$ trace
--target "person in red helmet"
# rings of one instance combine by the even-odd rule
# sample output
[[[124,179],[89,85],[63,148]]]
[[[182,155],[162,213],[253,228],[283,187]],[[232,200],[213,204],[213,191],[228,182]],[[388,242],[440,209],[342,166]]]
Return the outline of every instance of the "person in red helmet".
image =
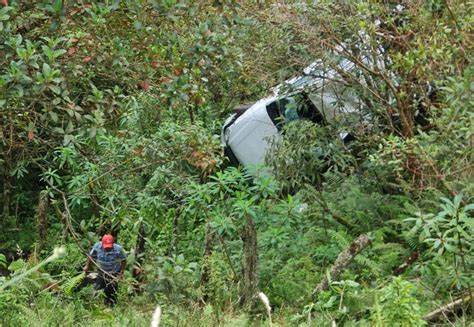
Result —
[[[122,278],[126,263],[126,256],[122,246],[114,242],[113,235],[107,234],[102,237],[101,242],[97,242],[92,248],[87,258],[83,271],[87,274],[90,268],[91,263],[94,263],[98,268],[98,276],[95,284],[95,288],[104,290],[106,304],[112,305],[116,303],[116,293],[118,284],[118,280]]]

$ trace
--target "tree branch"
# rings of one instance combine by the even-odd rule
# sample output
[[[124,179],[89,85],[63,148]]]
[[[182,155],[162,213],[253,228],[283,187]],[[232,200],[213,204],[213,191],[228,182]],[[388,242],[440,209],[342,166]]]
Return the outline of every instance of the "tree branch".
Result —
[[[351,263],[354,258],[368,246],[371,242],[367,234],[362,234],[354,240],[352,242],[346,249],[339,254],[336,260],[333,265],[329,271],[315,288],[312,293],[313,295],[328,289],[331,280],[337,279],[345,268]]]
[[[466,296],[458,299],[443,306],[425,315],[423,319],[429,322],[435,321],[439,319],[441,315],[446,316],[446,314],[460,309],[466,304],[470,302],[472,300],[470,296]]]

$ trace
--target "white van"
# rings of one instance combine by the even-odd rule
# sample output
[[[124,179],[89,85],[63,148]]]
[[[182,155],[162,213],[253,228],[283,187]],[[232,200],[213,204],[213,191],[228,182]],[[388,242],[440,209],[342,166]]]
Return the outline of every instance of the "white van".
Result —
[[[303,75],[288,80],[274,88],[272,95],[258,101],[245,110],[235,113],[227,118],[222,129],[221,139],[226,154],[233,163],[246,166],[263,164],[266,154],[272,143],[278,140],[282,127],[285,122],[297,119],[309,119],[315,123],[323,125],[349,113],[361,113],[362,102],[334,69],[325,69],[322,62],[318,61],[305,68]],[[353,69],[354,64],[347,60],[342,59],[339,64],[339,68],[347,72]],[[347,141],[351,138],[350,134],[344,131],[340,131],[339,136],[342,140]]]

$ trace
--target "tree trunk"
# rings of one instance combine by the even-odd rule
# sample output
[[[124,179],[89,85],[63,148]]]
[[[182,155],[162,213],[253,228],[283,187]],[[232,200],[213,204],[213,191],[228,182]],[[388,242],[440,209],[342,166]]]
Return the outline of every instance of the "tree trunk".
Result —
[[[3,161],[4,159],[3,168],[3,208],[2,212],[3,222],[7,220],[10,215],[10,205],[11,191],[10,164],[11,158],[9,154],[4,152]],[[5,149],[5,151],[9,151],[7,150]]]
[[[132,274],[135,279],[137,279],[141,275],[142,269],[141,267],[142,265],[145,249],[145,226],[143,221],[142,221],[139,228],[136,245],[135,248],[135,262],[133,268]]]
[[[204,290],[203,301],[207,302],[209,298],[209,295],[207,291],[207,285],[210,279],[209,258],[212,254],[213,240],[213,235],[212,231],[211,222],[209,218],[206,224],[204,251],[203,262],[204,262],[202,275],[201,276],[201,285],[203,286]]]
[[[172,256],[173,253],[176,253],[177,245],[178,226],[180,211],[180,209],[176,209],[174,213],[174,215],[172,223],[172,231],[170,243],[168,250],[168,256]]]
[[[47,213],[49,205],[49,196],[45,193],[41,192],[39,197],[38,212],[37,224],[38,240],[38,253],[45,248],[47,239],[47,233],[48,229],[47,222]]]
[[[351,243],[348,248],[341,252],[334,263],[329,272],[329,276],[331,280],[337,280],[340,275],[345,267],[350,264],[356,255],[357,255],[369,245],[371,241],[366,234],[362,234]],[[329,285],[329,279],[326,273],[323,278],[313,291],[313,294],[316,294],[320,292],[328,289]]]
[[[10,180],[9,176],[5,174],[4,176],[3,201],[3,209],[2,213],[3,221],[6,221],[10,215],[10,196],[11,192],[10,187]]]
[[[195,123],[194,113],[193,110],[192,106],[188,106],[188,111],[190,119],[191,124],[194,125]]]
[[[241,305],[247,306],[250,304],[251,300],[256,293],[258,289],[258,264],[257,241],[257,235],[255,227],[251,216],[247,215],[246,218],[246,223],[243,234],[242,238],[244,245],[244,264],[243,268],[244,282],[244,286],[243,293],[241,299]]]
[[[410,101],[413,100],[409,97],[407,97],[407,98],[400,101],[402,103],[398,103],[399,108],[399,114],[401,122],[402,132],[402,136],[406,139],[413,137],[414,133],[414,114],[410,106]]]

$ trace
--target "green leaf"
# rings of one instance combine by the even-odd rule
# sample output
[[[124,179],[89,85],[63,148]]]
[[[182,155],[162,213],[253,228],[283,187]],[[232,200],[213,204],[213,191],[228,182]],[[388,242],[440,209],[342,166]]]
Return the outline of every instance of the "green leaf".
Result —
[[[66,282],[61,288],[66,295],[71,295],[73,291],[82,281],[86,276],[86,274],[87,273],[83,272],[82,273],[74,277],[73,277],[66,281]]]
[[[47,63],[43,63],[43,73],[45,77],[51,75],[52,70],[50,66]]]
[[[54,131],[60,134],[65,134],[65,132],[63,128],[57,127],[53,129]]]
[[[61,88],[59,86],[55,85],[48,85],[48,88],[56,94],[59,95],[61,94]]]
[[[96,135],[97,133],[97,129],[94,127],[93,127],[89,129],[89,136],[92,140]]]
[[[0,267],[5,268],[6,268],[7,261],[6,260],[6,256],[4,254],[0,254]]]
[[[143,25],[140,21],[136,20],[133,24],[135,29],[138,30],[142,29]]]
[[[470,204],[464,207],[464,211],[467,211],[465,212],[469,211],[474,210],[474,203],[473,203],[471,204]]]
[[[453,202],[454,206],[456,209],[459,208],[460,205],[462,201],[462,197],[463,197],[462,193],[460,193],[456,195]]]
[[[23,97],[24,95],[24,88],[20,85],[15,85],[15,88],[17,92],[17,94],[19,97]]]
[[[57,113],[56,113],[53,111],[49,111],[49,114],[51,118],[53,121],[53,122],[57,123],[59,120]]]
[[[452,253],[456,253],[457,252],[457,248],[454,246],[448,243],[445,243],[444,246],[447,251]]]
[[[66,53],[67,51],[63,49],[58,49],[60,50],[55,50],[53,53],[55,58],[56,58]]]
[[[11,272],[15,272],[24,268],[26,264],[25,263],[22,259],[18,259],[20,260],[13,261],[8,267],[8,268]]]
[[[470,218],[466,217],[468,218],[462,220],[473,232],[474,230],[474,218]]]

